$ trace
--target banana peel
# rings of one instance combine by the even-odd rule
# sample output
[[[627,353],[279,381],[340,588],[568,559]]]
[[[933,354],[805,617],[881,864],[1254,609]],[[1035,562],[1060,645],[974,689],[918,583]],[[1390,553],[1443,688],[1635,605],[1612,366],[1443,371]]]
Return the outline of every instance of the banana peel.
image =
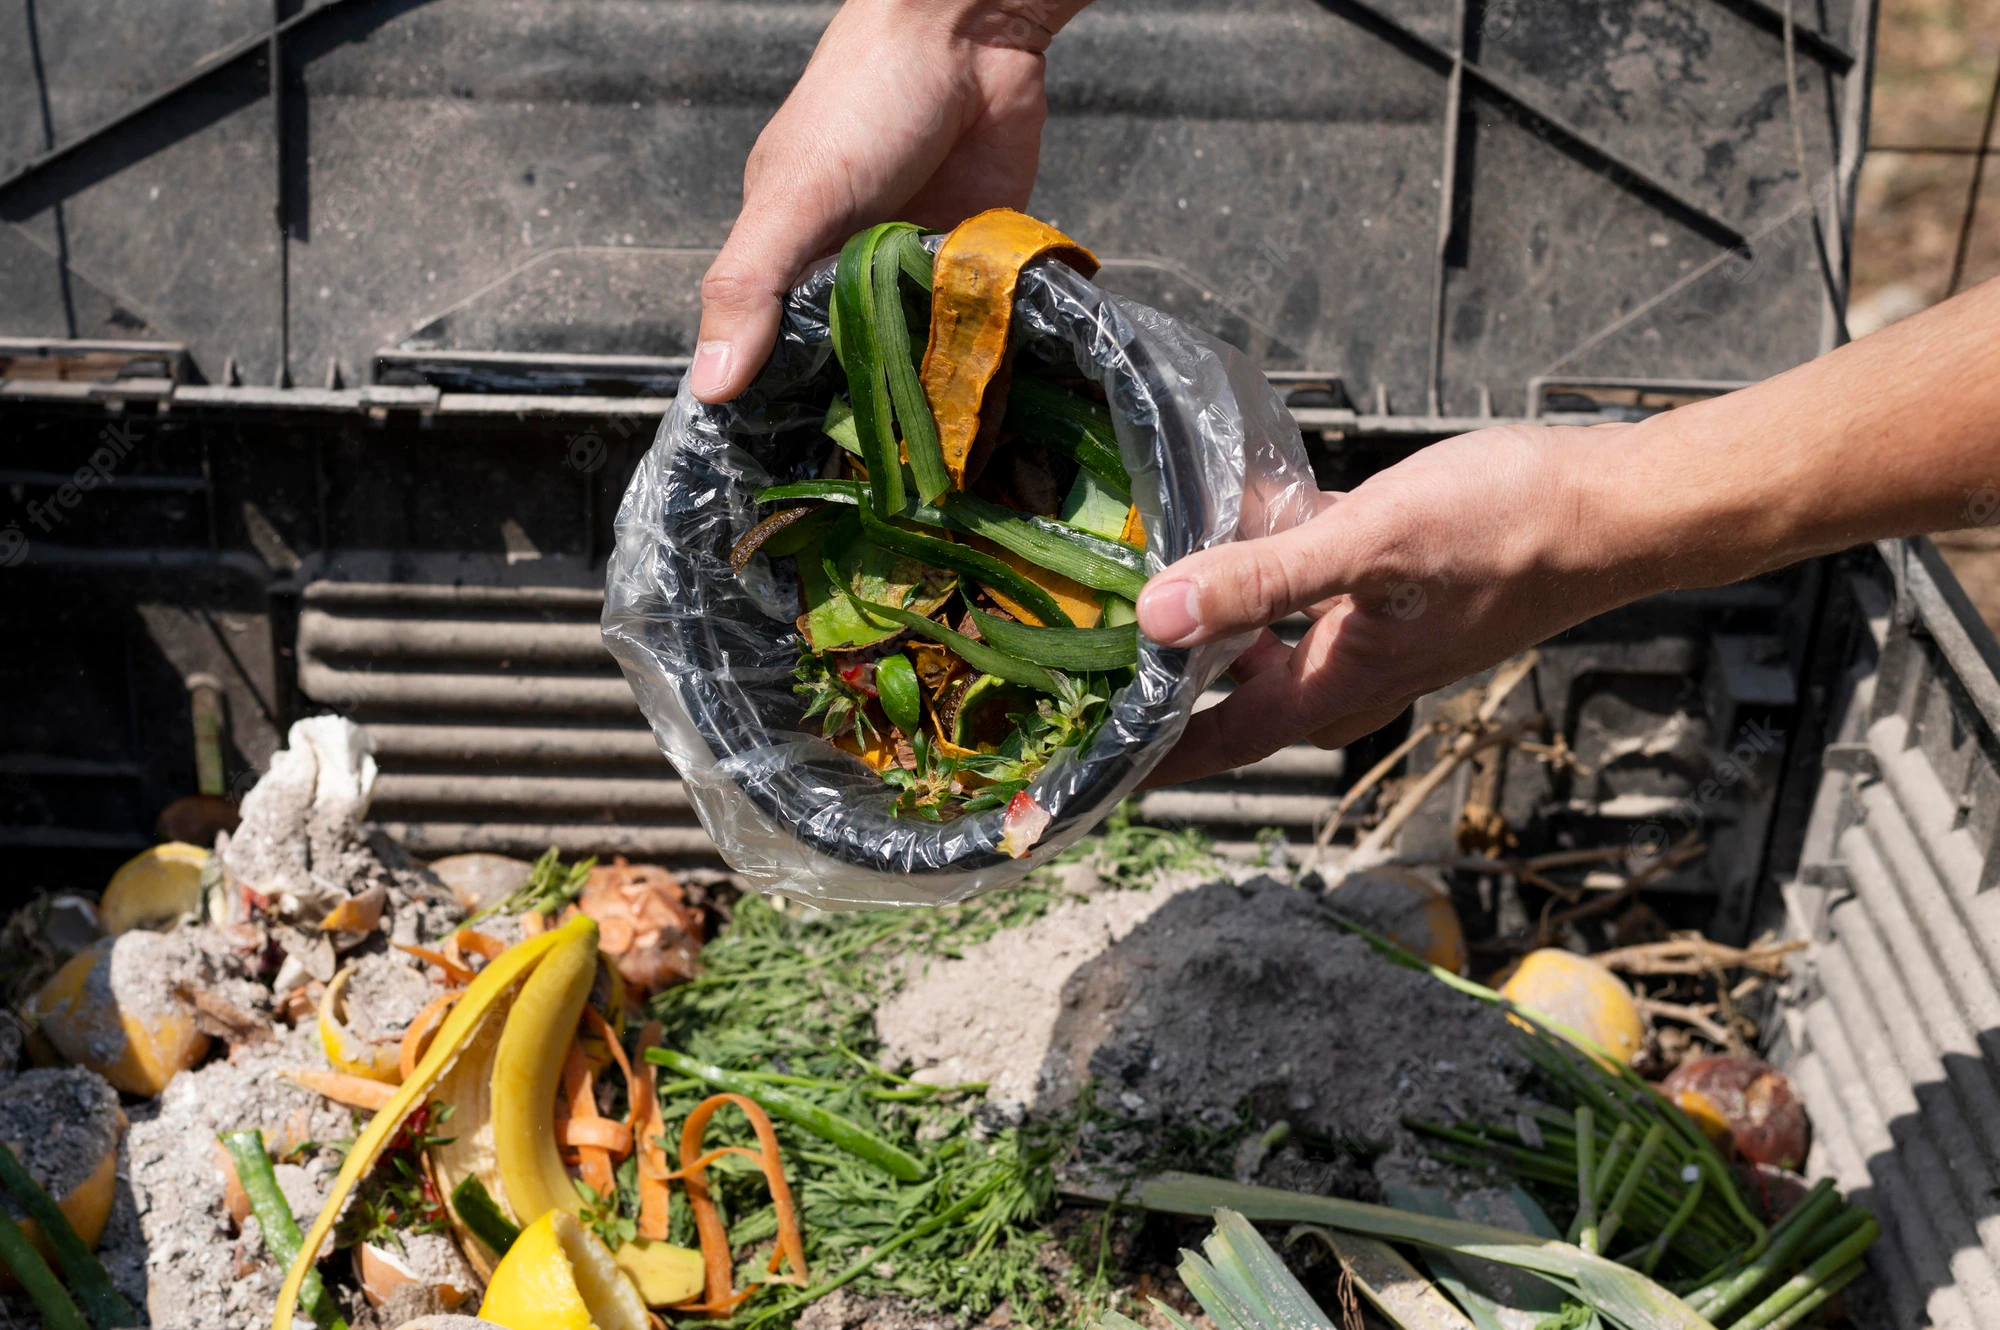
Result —
[[[398,1045],[369,1043],[347,1028],[344,1021],[344,996],[356,968],[348,965],[337,972],[322,994],[317,1013],[317,1025],[323,1048],[330,1064],[337,1071],[390,1085],[396,1085],[401,1077]]]
[[[598,971],[597,925],[584,915],[562,925],[509,948],[478,973],[444,1021],[422,1059],[355,1142],[280,1291],[272,1330],[291,1330],[302,1285],[350,1193],[379,1158],[411,1112],[433,1099],[454,1105],[452,1141],[432,1148],[427,1161],[441,1195],[449,1196],[464,1177],[475,1176],[523,1229],[554,1209],[576,1214],[582,1206],[555,1144],[554,1107],[563,1061]],[[452,1217],[467,1258],[483,1277],[490,1275],[499,1259]],[[691,1298],[701,1291],[698,1253],[681,1259],[693,1277],[660,1291]]]

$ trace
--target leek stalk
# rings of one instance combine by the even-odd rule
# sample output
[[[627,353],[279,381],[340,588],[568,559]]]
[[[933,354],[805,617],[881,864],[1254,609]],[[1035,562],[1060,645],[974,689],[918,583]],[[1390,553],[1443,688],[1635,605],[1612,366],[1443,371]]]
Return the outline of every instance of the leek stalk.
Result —
[[[882,239],[905,224],[888,223],[856,233],[843,247],[837,263],[832,313],[838,333],[834,346],[848,380],[853,418],[868,471],[872,502],[878,515],[886,518],[902,511],[906,503],[889,386],[876,334],[872,275]]]
[[[1101,672],[1135,665],[1137,655],[1137,634],[1136,625],[1102,628],[1036,627],[990,616],[974,608],[969,613],[983,640],[998,649],[1045,667],[1080,673]]]
[[[1576,1109],[1577,1131],[1576,1141],[1578,1209],[1572,1228],[1572,1239],[1581,1242],[1586,1250],[1594,1250],[1594,1235],[1596,1226],[1595,1183],[1596,1171],[1594,1110],[1586,1104]]]
[[[1600,1250],[1606,1249],[1623,1221],[1626,1212],[1663,1142],[1666,1129],[1663,1124],[1655,1122],[1648,1129],[1624,1178],[1621,1182],[1602,1221],[1597,1238]]]
[[[1054,521],[1013,511],[961,491],[947,495],[941,505],[947,518],[958,528],[993,541],[1035,564],[1095,590],[1112,592],[1135,601],[1147,580],[1143,553],[1121,542],[1097,537]]]

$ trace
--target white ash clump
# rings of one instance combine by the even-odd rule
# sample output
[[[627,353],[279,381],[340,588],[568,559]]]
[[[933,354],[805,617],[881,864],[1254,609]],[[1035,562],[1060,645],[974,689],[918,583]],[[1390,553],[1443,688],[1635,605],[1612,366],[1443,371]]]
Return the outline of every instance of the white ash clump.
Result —
[[[354,962],[354,975],[348,980],[344,995],[344,1025],[358,1038],[371,1044],[389,1044],[399,1041],[422,1008],[444,991],[429,978],[414,958],[394,951],[364,955]]]
[[[230,886],[254,892],[280,920],[309,931],[341,902],[380,886],[387,894],[381,931],[405,946],[433,939],[457,926],[465,914],[446,886],[416,864],[395,840],[365,822],[377,770],[366,731],[343,718],[323,715],[296,723],[288,734],[287,747],[273,758],[270,768],[243,800],[239,828],[218,842],[217,851]],[[285,949],[295,960],[275,986],[281,993],[309,978],[327,981],[331,943],[325,957],[311,959],[289,944]]]
[[[1098,1104],[1129,1120],[1230,1130],[1246,1106],[1255,1129],[1279,1121],[1375,1161],[1377,1179],[1405,1175],[1420,1155],[1400,1120],[1406,1115],[1449,1122],[1469,1108],[1510,1104],[1525,1069],[1500,1015],[1422,975],[1396,966],[1336,929],[1318,895],[1261,877],[1243,881],[1165,881],[1143,891],[1102,891],[931,965],[876,1013],[886,1064],[913,1064],[918,1079],[935,1083],[986,1081],[992,1110],[1005,1120],[1066,1109],[1093,1078]],[[1271,1181],[1299,1169],[1283,1146],[1269,1158],[1239,1159],[1239,1171]],[[1099,1141],[1106,1162],[1116,1164],[1119,1142]],[[1329,1175],[1319,1183],[1352,1189],[1357,1179]]]
[[[143,1293],[153,1323],[216,1330],[258,1330],[267,1324],[284,1272],[263,1247],[253,1219],[235,1233],[224,1200],[224,1175],[216,1139],[222,1132],[259,1128],[275,1157],[308,1142],[322,1143],[275,1171],[302,1230],[314,1220],[341,1162],[338,1151],[325,1143],[355,1135],[354,1115],[281,1077],[284,1068],[326,1068],[315,1027],[308,1022],[268,1043],[237,1048],[234,1061],[218,1060],[176,1077],[157,1100],[136,1110],[126,1143],[126,1157],[146,1277]]]
[[[271,898],[285,917],[318,920],[345,898],[384,880],[381,867],[363,844],[362,824],[372,791],[376,766],[365,731],[340,717],[323,716],[297,722],[288,733],[286,748],[274,756],[269,769],[242,801],[239,826],[219,852],[229,874],[260,895]]]

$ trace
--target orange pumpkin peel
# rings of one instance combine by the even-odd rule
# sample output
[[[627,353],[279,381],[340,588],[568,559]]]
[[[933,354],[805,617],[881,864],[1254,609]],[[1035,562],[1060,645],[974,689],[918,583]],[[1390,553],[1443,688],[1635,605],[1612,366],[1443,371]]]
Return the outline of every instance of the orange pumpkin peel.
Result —
[[[989,387],[1004,374],[1014,296],[1021,269],[1037,257],[1053,256],[1089,277],[1100,267],[1095,256],[1057,229],[1017,211],[1004,208],[983,212],[951,230],[935,256],[932,290],[932,319],[920,379],[937,424],[941,453],[954,488],[965,488],[969,474],[976,476],[981,442],[994,442],[1006,398],[1003,390],[989,403]]]

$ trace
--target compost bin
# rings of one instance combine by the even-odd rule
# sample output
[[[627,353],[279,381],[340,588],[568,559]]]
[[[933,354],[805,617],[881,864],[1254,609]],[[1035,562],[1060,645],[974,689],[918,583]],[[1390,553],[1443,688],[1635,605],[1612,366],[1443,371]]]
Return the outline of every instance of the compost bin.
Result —
[[[299,717],[336,712],[364,726],[380,766],[372,816],[411,852],[602,853],[713,867],[712,851],[597,635],[610,514],[679,381],[697,318],[697,283],[737,207],[740,160],[807,57],[831,6],[352,0],[20,7],[0,51],[0,336],[5,655],[0,820],[16,890],[96,890],[180,796],[246,792]],[[1101,280],[1246,349],[1286,394],[1325,485],[1343,487],[1434,439],[1494,422],[1626,420],[1776,373],[1839,337],[1852,187],[1865,135],[1873,4],[1830,0],[1794,12],[1795,101],[1784,96],[1786,11],[1766,1],[1159,4],[1102,0],[1061,36],[1048,62],[1052,110],[1034,208],[1106,257]],[[1542,713],[1574,749],[1576,770],[1523,761],[1463,772],[1442,803],[1495,809],[1521,849],[1671,843],[1696,834],[1710,852],[1648,882],[1642,898],[1664,921],[1736,942],[1773,927],[1812,944],[1766,1028],[1771,1056],[1793,1069],[1819,1131],[1814,1162],[1881,1215],[1887,1234],[1872,1256],[1895,1325],[1995,1323],[2000,1141],[2000,921],[1990,920],[1999,809],[2000,650],[1923,540],[1821,560],[1737,587],[1658,598],[1591,622],[1548,645],[1512,706]],[[1142,796],[1141,820],[1201,827],[1243,852],[1268,827],[1299,861],[1351,782],[1442,703],[1341,754],[1298,745],[1234,775]],[[1521,926],[1521,902],[1486,874],[1455,872],[1452,888],[1475,941]],[[1403,848],[1445,852],[1458,833],[1452,816],[1412,821]]]

